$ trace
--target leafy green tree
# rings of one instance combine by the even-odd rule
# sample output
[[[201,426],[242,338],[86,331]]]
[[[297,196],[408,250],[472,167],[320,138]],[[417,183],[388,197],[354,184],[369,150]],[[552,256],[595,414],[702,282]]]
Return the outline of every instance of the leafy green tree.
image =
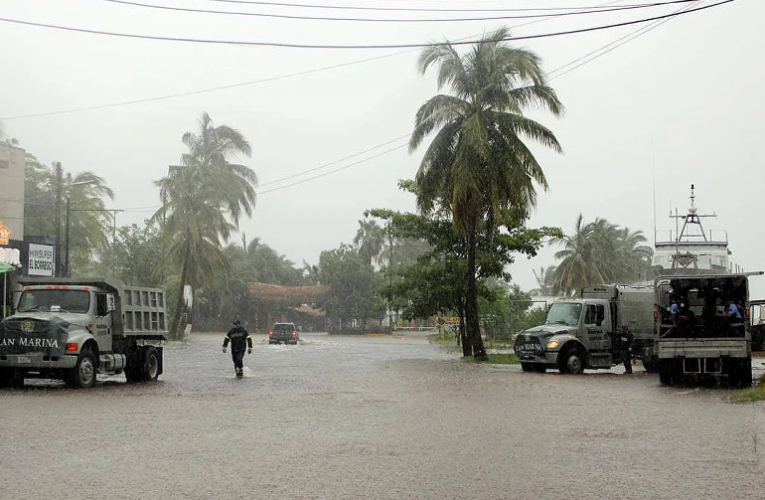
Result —
[[[362,321],[362,328],[366,328],[366,320],[379,314],[383,307],[375,292],[376,276],[373,267],[365,261],[354,248],[344,243],[339,248],[321,253],[319,263],[319,269],[320,283],[329,287],[329,295],[325,301],[323,308],[329,318],[338,319],[345,321],[357,319]]]
[[[528,50],[509,47],[503,40],[510,35],[506,28],[483,37],[464,57],[450,44],[429,46],[422,51],[419,60],[420,71],[424,74],[431,65],[438,65],[438,87],[448,86],[453,93],[436,95],[421,106],[416,115],[415,128],[410,140],[410,152],[416,150],[430,133],[436,134],[425,153],[415,180],[419,188],[417,205],[421,213],[431,213],[437,205],[451,214],[455,230],[465,239],[467,255],[465,316],[468,337],[476,359],[488,359],[480,336],[476,282],[476,256],[479,234],[490,235],[502,214],[510,208],[525,216],[536,201],[536,184],[546,190],[547,182],[541,167],[523,139],[531,139],[560,153],[561,148],[553,133],[541,124],[523,115],[523,109],[533,105],[542,106],[555,115],[561,115],[563,107],[552,88],[548,86],[538,57]]]
[[[235,154],[251,155],[251,147],[239,131],[227,126],[215,126],[207,113],[203,113],[199,123],[199,133],[186,132],[182,139],[189,151],[182,156],[182,166],[171,168],[169,175],[155,183],[159,187],[162,206],[152,217],[152,222],[160,223],[163,231],[164,253],[168,269],[180,271],[179,289],[176,308],[170,324],[171,335],[179,336],[183,305],[182,292],[188,282],[195,288],[213,282],[218,275],[228,276],[229,265],[222,251],[223,245],[237,226],[242,215],[251,216],[255,201],[254,185],[258,182],[255,173],[248,167],[230,162],[229,158]]]
[[[373,216],[389,221],[398,236],[417,239],[427,244],[429,250],[417,258],[414,263],[393,267],[395,279],[380,286],[380,293],[402,310],[402,314],[407,318],[457,314],[461,318],[466,317],[468,285],[465,280],[468,250],[466,240],[454,231],[453,221],[446,212],[434,212],[427,215],[395,212],[387,209],[375,209],[368,212]],[[491,278],[509,280],[510,276],[505,271],[506,267],[514,262],[516,254],[534,256],[546,238],[561,235],[560,230],[553,228],[529,229],[523,225],[525,214],[506,211],[500,214],[491,234],[480,233],[476,250],[476,297],[490,295],[491,291],[486,281]],[[467,338],[465,321],[460,323],[460,332],[464,356],[474,355],[472,344]],[[417,190],[411,183],[403,182],[399,185],[406,190]]]

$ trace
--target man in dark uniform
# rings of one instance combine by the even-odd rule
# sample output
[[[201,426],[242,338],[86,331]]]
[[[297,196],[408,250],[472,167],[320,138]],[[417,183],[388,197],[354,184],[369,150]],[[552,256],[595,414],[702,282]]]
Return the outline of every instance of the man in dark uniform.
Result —
[[[631,364],[631,348],[634,336],[629,330],[625,328],[622,332],[618,334],[618,338],[621,350],[622,357],[622,361],[624,365],[625,369],[625,374],[632,374],[633,372]]]
[[[224,338],[222,351],[225,353],[229,342],[231,343],[232,358],[235,366],[236,376],[240,378],[243,377],[243,358],[246,347],[248,354],[252,354],[253,343],[250,335],[241,325],[240,320],[235,320],[232,327]]]

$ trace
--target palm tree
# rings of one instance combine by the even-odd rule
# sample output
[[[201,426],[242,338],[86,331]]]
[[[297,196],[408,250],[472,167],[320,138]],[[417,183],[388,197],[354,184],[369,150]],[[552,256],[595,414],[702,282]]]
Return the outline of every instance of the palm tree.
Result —
[[[451,214],[455,229],[467,242],[466,306],[465,311],[466,332],[476,359],[487,359],[480,335],[476,283],[476,247],[479,234],[491,234],[495,223],[504,211],[511,207],[525,215],[536,203],[536,185],[546,190],[548,185],[540,164],[522,139],[531,139],[558,152],[561,148],[554,134],[541,124],[523,115],[524,108],[535,105],[545,108],[556,116],[562,114],[563,108],[553,89],[547,85],[538,57],[528,50],[510,47],[503,40],[509,36],[509,31],[503,28],[477,42],[467,54],[461,56],[450,43],[424,48],[419,59],[419,69],[424,74],[431,65],[438,65],[438,88],[448,86],[452,94],[438,94],[424,103],[416,113],[415,126],[409,145],[410,152],[415,151],[432,132],[435,136],[425,153],[415,179],[418,190],[417,205],[421,213],[428,214],[439,209]]]
[[[619,231],[618,242],[620,257],[622,269],[617,272],[618,279],[624,281],[643,280],[650,266],[653,255],[653,250],[650,246],[646,245],[647,239],[641,230],[633,231],[625,227]]]
[[[566,247],[555,254],[555,258],[562,260],[556,269],[553,283],[554,291],[572,295],[585,286],[613,282],[630,283],[640,279],[641,275],[649,266],[653,252],[651,248],[642,244],[647,240],[641,231],[632,231],[628,228],[622,228],[601,218],[585,224],[581,213],[577,220],[573,234],[564,236],[553,242]]]
[[[223,244],[237,227],[242,214],[251,215],[255,202],[256,175],[249,167],[228,162],[228,158],[234,154],[251,155],[251,147],[239,131],[225,125],[216,127],[207,113],[202,113],[197,134],[188,132],[183,135],[182,140],[189,150],[182,158],[182,166],[172,167],[167,177],[155,182],[160,189],[161,207],[152,218],[153,222],[162,222],[166,261],[172,266],[180,265],[181,273],[177,306],[170,324],[171,335],[178,335],[183,304],[183,291],[187,283],[198,285],[202,283],[211,283],[218,273],[228,274],[228,264],[222,251]]]
[[[564,249],[555,254],[555,258],[561,260],[556,269],[553,285],[555,291],[569,296],[574,294],[584,286],[609,282],[613,275],[614,262],[620,257],[616,255],[616,243],[617,227],[602,218],[586,224],[581,213],[577,219],[573,233],[554,240],[556,244],[563,245]]]
[[[358,249],[360,257],[367,263],[371,265],[373,261],[379,262],[380,255],[385,245],[386,234],[384,228],[378,225],[374,219],[368,220],[358,220],[359,226],[353,242]]]
[[[114,200],[114,194],[103,178],[89,171],[80,172],[73,175],[69,172],[62,176],[61,181],[62,204],[61,213],[57,213],[57,190],[59,181],[55,167],[42,164],[32,154],[27,154],[25,172],[25,197],[27,201],[25,208],[24,231],[28,236],[54,237],[59,222],[63,230],[62,241],[66,239],[65,207],[66,199],[69,199],[70,214],[69,223],[69,246],[72,265],[67,265],[71,274],[77,275],[92,262],[95,254],[103,252],[108,246],[111,220],[105,206],[104,198]]]

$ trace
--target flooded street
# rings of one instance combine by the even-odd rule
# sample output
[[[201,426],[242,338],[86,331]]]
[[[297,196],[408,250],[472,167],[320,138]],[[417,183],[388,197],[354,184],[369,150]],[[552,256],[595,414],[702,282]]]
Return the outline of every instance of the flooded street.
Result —
[[[522,373],[519,367],[465,364],[423,338],[345,337],[305,334],[299,346],[268,346],[266,336],[254,336],[255,352],[245,358],[245,379],[236,380],[230,355],[220,352],[222,335],[194,334],[189,344],[172,344],[165,349],[165,372],[155,384],[126,386],[124,377],[100,378],[94,390],[73,390],[51,381],[28,381],[24,390],[0,392],[3,419],[0,482],[3,499],[91,498],[234,499],[474,499],[765,499],[765,405],[728,403],[729,390],[660,387],[657,376],[638,371],[630,377],[614,372],[588,372],[584,377]]]

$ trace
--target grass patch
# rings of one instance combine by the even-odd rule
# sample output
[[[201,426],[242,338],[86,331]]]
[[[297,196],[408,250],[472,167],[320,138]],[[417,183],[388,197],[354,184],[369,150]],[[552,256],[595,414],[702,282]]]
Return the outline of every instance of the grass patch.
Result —
[[[489,354],[489,361],[484,363],[493,364],[518,364],[519,362],[514,354],[506,353],[502,353],[500,354]],[[472,363],[476,362],[473,357],[464,357],[461,358],[463,362]]]
[[[457,345],[455,337],[451,334],[444,334],[443,336],[439,333],[435,333],[431,334],[427,334],[427,338],[430,343],[436,344],[440,344],[452,346],[456,346]]]
[[[737,402],[744,403],[748,403],[761,401],[765,401],[765,384],[761,383],[758,386],[750,389],[743,390],[739,392],[733,396],[733,400]]]
[[[765,387],[761,386],[761,387],[754,388],[742,391],[734,396],[733,399],[738,402],[752,402],[765,401]]]

